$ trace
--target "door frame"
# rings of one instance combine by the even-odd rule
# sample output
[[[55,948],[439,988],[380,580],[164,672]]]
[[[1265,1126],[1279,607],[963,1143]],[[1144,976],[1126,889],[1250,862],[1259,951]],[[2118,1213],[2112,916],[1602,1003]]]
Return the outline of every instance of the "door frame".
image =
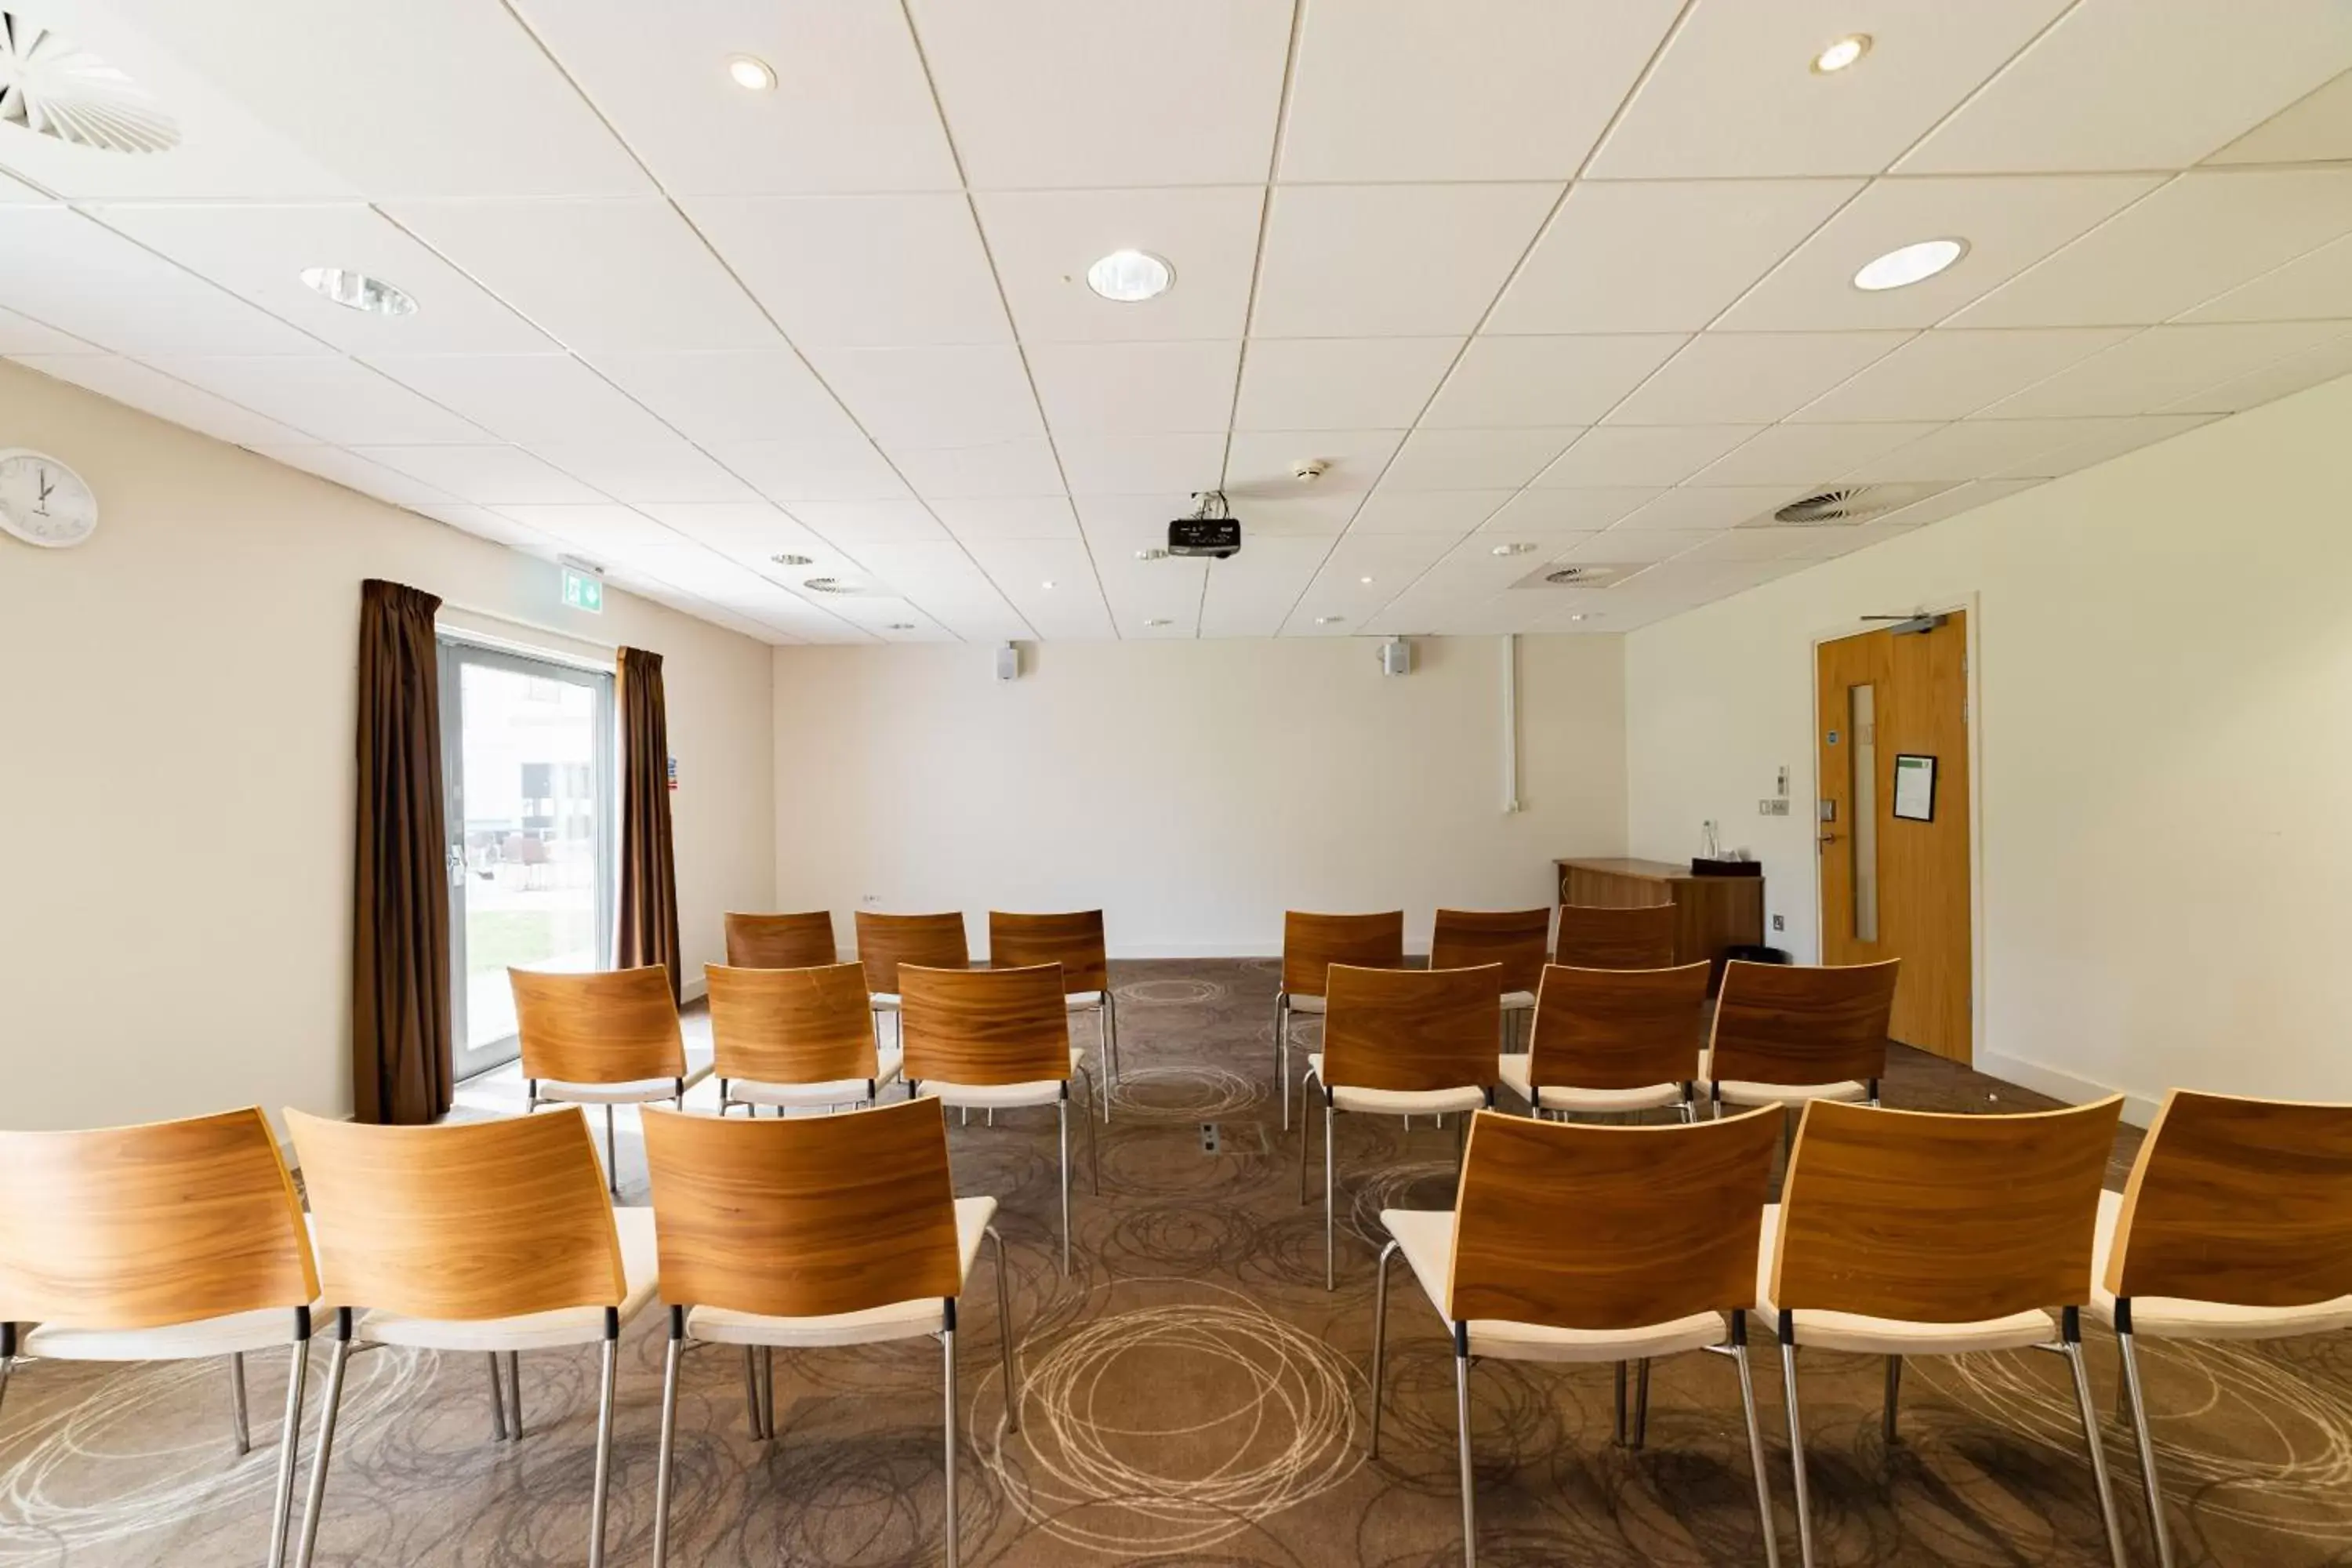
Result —
[[[1965,723],[1969,773],[1970,997],[1969,1018],[1970,1068],[1984,1072],[1990,976],[1984,889],[1984,709],[1981,697],[1983,632],[1979,594],[1972,590],[1963,595],[1919,601],[1918,615],[1962,613],[1966,616]],[[1816,630],[1806,640],[1807,709],[1812,720],[1804,759],[1811,781],[1814,806],[1807,826],[1807,875],[1811,881],[1814,921],[1814,959],[1820,960],[1826,928],[1823,881],[1821,871],[1819,803],[1823,784],[1820,761],[1822,716],[1820,706],[1819,657],[1822,645],[1886,627],[1885,624],[1849,620],[1832,629]]]
[[[602,968],[612,964],[617,930],[619,816],[616,705],[614,671],[581,659],[501,642],[454,628],[436,626],[436,649],[449,648],[457,657],[436,658],[442,735],[445,833],[462,850],[464,832],[462,668],[468,662],[538,679],[555,679],[588,687],[596,697],[593,749],[593,785],[599,804],[594,854],[597,900],[596,949]],[[452,867],[449,949],[454,1078],[464,1079],[497,1070],[519,1058],[517,1037],[509,1036],[478,1048],[467,1044],[465,992],[467,934],[457,894],[464,886]]]

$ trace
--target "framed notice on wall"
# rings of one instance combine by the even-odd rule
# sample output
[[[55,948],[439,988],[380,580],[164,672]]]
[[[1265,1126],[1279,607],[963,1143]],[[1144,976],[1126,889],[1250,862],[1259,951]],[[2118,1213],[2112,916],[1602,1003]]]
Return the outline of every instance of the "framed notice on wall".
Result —
[[[1934,756],[1916,754],[1897,754],[1895,763],[1893,814],[1898,819],[1929,822],[1934,819],[1937,761]]]

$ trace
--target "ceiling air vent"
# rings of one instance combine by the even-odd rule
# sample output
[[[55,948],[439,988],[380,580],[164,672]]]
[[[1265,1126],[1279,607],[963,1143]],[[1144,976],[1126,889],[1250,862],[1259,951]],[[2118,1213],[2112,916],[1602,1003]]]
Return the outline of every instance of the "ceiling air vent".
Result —
[[[1748,528],[1825,527],[1856,526],[1881,518],[1951,487],[1941,483],[1890,483],[1840,486],[1825,489],[1738,525]]]
[[[0,9],[0,124],[13,125],[80,147],[123,153],[153,153],[177,146],[181,133],[174,119],[122,70],[23,15]]]
[[[820,576],[805,580],[803,586],[811,591],[823,594],[846,595],[862,594],[866,591],[863,585],[849,579],[828,576]]]
[[[1554,563],[1539,568],[1512,584],[1516,588],[1549,588],[1558,587],[1592,589],[1612,586],[1643,568],[1633,564],[1571,563]]]

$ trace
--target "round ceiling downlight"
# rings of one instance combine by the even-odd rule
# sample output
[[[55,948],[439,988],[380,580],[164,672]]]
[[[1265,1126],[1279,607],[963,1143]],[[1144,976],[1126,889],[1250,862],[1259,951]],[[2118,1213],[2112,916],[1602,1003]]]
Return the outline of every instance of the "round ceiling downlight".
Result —
[[[1097,259],[1087,270],[1087,281],[1094,292],[1107,300],[1120,303],[1143,302],[1164,293],[1173,284],[1173,268],[1166,260],[1151,253],[1132,249],[1120,249]]]
[[[776,73],[765,61],[747,55],[739,55],[730,58],[728,63],[728,74],[734,84],[747,91],[762,92],[772,89],[777,84]]]
[[[1873,40],[1868,34],[1853,34],[1840,38],[1831,44],[1813,58],[1811,68],[1816,74],[1827,75],[1844,70],[1856,63],[1869,52]]]
[[[140,153],[169,151],[178,145],[182,135],[176,121],[150,93],[119,68],[25,16],[0,9],[0,124],[12,125],[71,144],[99,151]]]
[[[415,299],[392,284],[347,268],[315,267],[304,269],[299,278],[305,285],[337,304],[370,314],[396,318],[413,314],[418,309]]]
[[[1907,245],[1885,254],[1865,264],[1853,275],[1853,286],[1866,291],[1882,291],[1914,285],[1948,269],[1967,253],[1967,242],[1957,238],[1937,238]]]

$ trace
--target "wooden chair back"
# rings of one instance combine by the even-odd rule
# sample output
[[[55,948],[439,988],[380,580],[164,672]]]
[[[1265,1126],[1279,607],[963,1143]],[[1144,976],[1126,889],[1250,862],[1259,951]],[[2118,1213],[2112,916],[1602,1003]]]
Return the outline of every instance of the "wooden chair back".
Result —
[[[1107,952],[1102,910],[1024,915],[992,910],[989,915],[991,965],[1013,969],[1058,963],[1063,968],[1063,983],[1068,995],[1099,992],[1108,989]]]
[[[1662,969],[1675,964],[1675,906],[1669,904],[1629,907],[1601,907],[1563,904],[1559,907],[1554,960],[1559,964],[1591,969]]]
[[[720,1079],[777,1084],[814,1084],[877,1078],[879,1067],[869,997],[862,964],[844,963],[798,969],[706,965],[716,1074]]]
[[[726,963],[733,968],[803,969],[833,965],[839,960],[829,910],[790,913],[725,913]]]
[[[2168,1094],[2139,1150],[2126,1185],[2104,1283],[2116,1297],[2178,1297],[2256,1308],[2297,1308],[2352,1294],[2352,1105],[2255,1100],[2176,1089]]]
[[[1293,910],[1286,912],[1281,989],[1289,995],[1325,996],[1326,972],[1336,963],[1364,968],[1402,968],[1403,962],[1403,914],[1402,910],[1372,914],[1323,914]]]
[[[915,1082],[935,1080],[974,1086],[1065,1080],[1071,1076],[1068,1016],[1060,966],[1049,964],[1014,969],[934,969],[906,965],[900,971],[904,1075]]]
[[[916,915],[883,914],[860,910],[854,912],[859,960],[866,972],[868,991],[876,994],[898,994],[902,991],[898,971],[902,963],[931,968],[962,969],[970,963],[963,917],[961,912]]]
[[[388,1128],[287,1112],[310,1205],[323,1291],[331,1301],[430,1319],[472,1321],[622,1302],[627,1291],[611,1204],[584,1111],[571,1106],[520,1118]]]
[[[1457,1192],[1455,1244],[1445,1314],[1452,1320],[1497,1319],[1564,1329],[1622,1330],[1753,1305],[1759,1229],[1781,1121],[1772,1107],[1687,1126],[1637,1127],[1558,1123],[1479,1111],[1472,1125]]]
[[[1496,1075],[1501,991],[1497,965],[1446,970],[1402,970],[1334,964],[1329,968],[1321,1078],[1328,1087],[1422,1092],[1494,1085]]]
[[[1551,913],[1549,908],[1518,911],[1469,911],[1441,909],[1436,911],[1429,968],[1435,969],[1470,968],[1486,964],[1499,965],[1502,993],[1535,992],[1549,957]]]
[[[91,1329],[136,1330],[266,1309],[307,1307],[319,1296],[319,1280],[299,1205],[267,1118],[257,1107],[178,1121],[87,1131],[0,1132],[0,1322],[51,1321]]]
[[[1782,1310],[1822,1310],[1927,1322],[1966,1322],[2086,1300],[2099,1194],[2123,1101],[2115,1096],[2089,1104],[2043,1112],[2001,1115],[1915,1112],[1814,1100],[1806,1105],[1783,1185],[1771,1300]]]
[[[575,973],[509,969],[516,1011],[522,1074],[528,1079],[582,1084],[611,1084],[679,1078],[687,1071],[678,1016],[666,965]]]
[[[1851,966],[1789,966],[1735,961],[1727,963],[1713,1025],[1711,1072],[1715,1079],[1801,1086],[1884,1078],[1888,1025],[1901,960]]]
[[[1696,1079],[1710,964],[1702,961],[1671,969],[1608,970],[1551,965],[1544,969],[1531,1030],[1530,1081],[1533,1085],[1598,1089],[1629,1089]]]
[[[918,1100],[824,1118],[733,1121],[651,1110],[644,1117],[664,1300],[772,1316],[819,1316],[863,1310],[921,1298],[951,1299],[961,1292],[961,1266],[944,1118],[938,1100]]]

